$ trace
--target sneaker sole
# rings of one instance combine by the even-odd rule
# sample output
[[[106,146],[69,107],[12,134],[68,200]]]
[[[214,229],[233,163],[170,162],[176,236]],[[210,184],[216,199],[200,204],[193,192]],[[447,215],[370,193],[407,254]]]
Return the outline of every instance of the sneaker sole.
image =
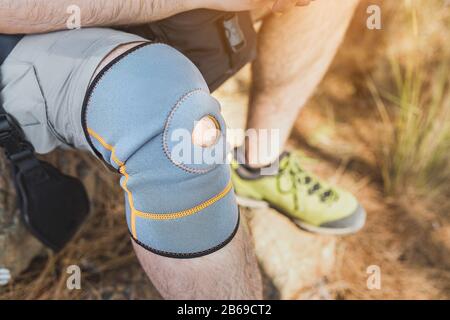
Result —
[[[287,217],[291,220],[300,228],[306,231],[313,233],[325,235],[330,235],[341,236],[355,234],[363,228],[365,224],[365,220],[364,218],[360,224],[354,226],[343,228],[329,228],[316,226],[306,223],[303,221],[292,217],[284,211],[272,206],[266,201],[252,199],[239,196],[236,196],[237,201],[238,205],[249,208],[256,209],[264,209],[271,208],[281,213]]]

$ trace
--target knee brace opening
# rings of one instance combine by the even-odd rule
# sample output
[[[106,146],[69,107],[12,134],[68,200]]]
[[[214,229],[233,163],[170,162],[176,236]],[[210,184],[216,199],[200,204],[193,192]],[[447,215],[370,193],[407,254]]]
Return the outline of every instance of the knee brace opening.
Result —
[[[225,123],[220,113],[220,104],[208,93],[203,90],[193,90],[182,97],[175,105],[172,109],[166,121],[163,134],[163,149],[169,161],[179,168],[187,172],[197,174],[204,174],[216,168],[217,166],[225,163],[227,150],[226,138]],[[212,133],[213,140],[204,142],[205,138],[201,133],[197,136],[196,127],[202,120],[211,125],[212,129],[205,133]]]
[[[217,119],[212,115],[207,115],[200,119],[195,125],[192,134],[192,144],[202,147],[210,147],[217,143],[219,139],[220,135],[221,128],[219,123]]]

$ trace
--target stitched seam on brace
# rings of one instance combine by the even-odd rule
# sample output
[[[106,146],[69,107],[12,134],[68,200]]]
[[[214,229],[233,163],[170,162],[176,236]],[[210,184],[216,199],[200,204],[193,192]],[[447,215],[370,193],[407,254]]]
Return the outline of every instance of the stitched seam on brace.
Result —
[[[181,163],[173,161],[169,148],[167,141],[167,136],[170,129],[170,125],[175,114],[178,109],[189,97],[198,92],[207,92],[201,88],[197,88],[189,92],[184,95],[179,99],[171,110],[166,120],[162,137],[162,141],[163,149],[164,153],[171,163],[185,171],[189,173],[201,174],[205,174],[214,169],[214,168],[203,169],[199,169],[191,168]]]
[[[215,196],[205,201],[200,204],[189,209],[184,210],[176,212],[165,213],[161,214],[151,213],[142,212],[136,209],[136,215],[142,218],[149,218],[155,220],[168,220],[181,218],[192,215],[212,205],[224,197],[229,193],[232,188],[232,184],[230,180],[225,188]]]
[[[90,128],[88,128],[88,133],[100,143],[106,149],[111,152],[111,157],[114,162],[120,167],[124,166],[125,164],[117,157],[115,152],[115,148],[110,145],[99,135],[93,130]]]
[[[122,188],[124,189],[127,194],[128,200],[130,207],[131,213],[130,218],[132,233],[135,238],[137,238],[136,233],[136,226],[135,211],[133,199],[132,194],[127,186],[128,179],[129,177],[126,171],[126,167],[124,162],[119,159],[116,155],[114,147],[106,142],[100,135],[90,128],[88,128],[88,133],[100,143],[103,147],[111,152],[111,157],[115,163],[119,166],[119,171],[125,178]]]
[[[111,157],[116,164],[120,167],[119,171],[125,178],[124,182],[122,186],[127,194],[132,216],[130,217],[132,228],[132,234],[136,239],[136,216],[147,219],[158,220],[171,220],[186,217],[194,214],[212,205],[227,195],[232,188],[231,179],[225,188],[215,196],[205,201],[198,205],[188,209],[176,212],[162,213],[148,213],[140,211],[135,208],[132,194],[127,185],[129,178],[129,176],[127,172],[125,163],[119,159],[116,155],[114,147],[106,142],[100,135],[90,128],[88,128],[88,133],[94,138],[106,149],[111,152]]]
[[[182,259],[186,259],[195,258],[210,254],[214,252],[219,250],[227,245],[235,236],[240,226],[240,213],[238,213],[237,223],[231,235],[225,240],[221,243],[209,249],[197,252],[191,253],[178,253],[159,250],[152,248],[149,246],[144,244],[137,239],[131,236],[132,240],[145,249],[156,254],[161,255],[167,257]]]

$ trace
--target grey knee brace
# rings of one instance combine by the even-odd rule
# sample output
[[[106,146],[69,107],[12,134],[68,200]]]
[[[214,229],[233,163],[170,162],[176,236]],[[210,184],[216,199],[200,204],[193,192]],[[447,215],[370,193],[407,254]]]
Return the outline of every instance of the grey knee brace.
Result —
[[[239,214],[230,180],[229,166],[224,162],[192,161],[192,157],[179,157],[179,140],[175,139],[178,131],[191,133],[196,122],[207,115],[215,120],[221,133],[218,143],[223,143],[225,139],[225,124],[220,114],[220,107],[217,101],[211,97],[207,86],[200,73],[192,63],[176,50],[166,45],[148,43],[137,47],[111,62],[95,79],[88,90],[83,108],[83,126],[89,142],[95,153],[109,165],[121,173],[121,185],[125,193],[127,223],[132,238],[143,247],[158,254],[176,257],[194,257],[210,253],[220,248],[230,241],[235,233],[239,222]],[[197,154],[205,149],[190,142],[182,151]]]

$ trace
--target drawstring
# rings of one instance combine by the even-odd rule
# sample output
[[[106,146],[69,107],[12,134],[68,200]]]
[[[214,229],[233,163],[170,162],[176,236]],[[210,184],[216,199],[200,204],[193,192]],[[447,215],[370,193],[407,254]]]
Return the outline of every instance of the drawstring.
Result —
[[[299,210],[303,211],[303,202],[298,200],[301,192],[305,197],[305,188],[301,188],[302,185],[311,186],[306,191],[308,196],[316,194],[319,196],[321,202],[328,203],[334,202],[338,200],[338,193],[331,188],[324,190],[324,188],[316,178],[306,173],[300,166],[297,159],[296,159],[290,154],[285,157],[281,160],[279,173],[276,178],[277,189],[282,194],[292,194],[294,200],[295,210]],[[289,181],[288,187],[282,185],[284,181]]]

